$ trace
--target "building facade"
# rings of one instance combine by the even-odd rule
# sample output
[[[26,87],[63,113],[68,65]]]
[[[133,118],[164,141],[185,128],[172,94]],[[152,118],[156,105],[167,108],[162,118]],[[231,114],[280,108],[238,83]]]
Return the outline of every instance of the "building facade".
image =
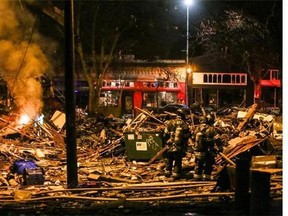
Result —
[[[143,109],[143,108],[154,112],[158,112],[158,110],[167,104],[174,103],[185,103],[186,99],[185,88],[185,69],[183,66],[186,61],[178,60],[165,60],[154,62],[149,62],[137,60],[130,62],[123,62],[113,65],[105,76],[104,76],[100,101],[100,110],[105,114],[110,111],[112,114],[121,115],[135,115],[140,112],[138,108]]]
[[[231,72],[193,72],[193,79],[192,84],[193,94],[192,98],[196,101],[200,102],[206,106],[211,106],[216,108],[238,106],[242,106],[242,105],[246,106],[247,91],[248,83],[248,78],[247,73]]]
[[[249,76],[246,72],[230,72],[200,71],[195,70],[191,73],[186,73],[186,65],[184,60],[162,60],[151,62],[140,60],[129,59],[129,61],[120,61],[111,65],[108,72],[104,75],[100,100],[100,112],[106,115],[112,115],[116,117],[129,116],[135,116],[140,112],[139,109],[146,109],[157,113],[165,104],[176,103],[181,103],[190,106],[196,102],[216,108],[239,106],[246,107],[251,105],[259,99],[272,101],[273,106],[279,106],[281,86],[278,70],[270,70],[269,76],[263,77],[258,86],[252,83]],[[76,105],[83,107],[87,106],[89,97],[89,88],[86,79],[77,79],[75,87],[76,92]],[[58,89],[63,88],[63,83],[58,84]]]

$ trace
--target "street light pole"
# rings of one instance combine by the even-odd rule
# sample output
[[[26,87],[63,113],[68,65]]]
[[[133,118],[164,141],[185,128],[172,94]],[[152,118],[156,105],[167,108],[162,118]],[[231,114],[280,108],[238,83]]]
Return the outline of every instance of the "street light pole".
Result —
[[[187,23],[186,21],[187,26],[186,43],[186,62],[185,79],[185,87],[186,101],[186,105],[189,106],[189,96],[188,83],[188,79],[190,71],[191,70],[189,66],[189,11],[190,7],[192,4],[192,0],[185,0],[185,4],[187,8],[187,14],[186,19],[187,17]]]

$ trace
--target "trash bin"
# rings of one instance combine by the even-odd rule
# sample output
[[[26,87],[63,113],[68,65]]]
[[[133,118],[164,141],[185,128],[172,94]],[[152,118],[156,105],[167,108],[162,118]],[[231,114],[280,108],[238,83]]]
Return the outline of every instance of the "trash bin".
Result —
[[[141,132],[137,133],[131,132],[126,132],[124,135],[125,142],[126,154],[128,160],[148,160],[152,158],[154,156],[163,148],[163,144],[162,135],[160,132]],[[162,156],[162,155],[158,157],[159,160]]]

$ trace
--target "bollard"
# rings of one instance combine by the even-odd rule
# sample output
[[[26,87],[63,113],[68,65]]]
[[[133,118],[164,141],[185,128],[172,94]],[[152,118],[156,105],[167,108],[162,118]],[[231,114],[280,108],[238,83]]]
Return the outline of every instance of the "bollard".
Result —
[[[271,174],[267,172],[263,172],[252,170],[251,177],[251,188],[250,209],[250,215],[269,215],[270,207],[270,178]]]
[[[244,211],[247,213],[249,212],[249,201],[250,197],[249,192],[250,169],[250,160],[246,160],[242,159],[244,160],[237,160],[236,163],[236,170],[235,189],[235,206],[237,210]]]

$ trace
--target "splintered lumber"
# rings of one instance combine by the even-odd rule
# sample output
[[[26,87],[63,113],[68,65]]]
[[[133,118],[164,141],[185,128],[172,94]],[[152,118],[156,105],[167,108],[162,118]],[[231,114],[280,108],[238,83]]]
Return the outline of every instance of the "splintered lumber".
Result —
[[[153,119],[162,124],[164,124],[164,123],[153,115],[152,112],[150,112],[144,109],[141,109],[137,107],[134,107],[137,109],[141,111],[141,113],[135,117],[132,121],[127,123],[127,126],[123,127],[123,131],[133,131],[137,130],[145,121],[147,124],[147,120],[149,117]]]
[[[247,113],[243,119],[239,124],[236,129],[239,131],[243,128],[246,124],[253,116],[256,111],[258,104],[254,103],[256,104],[253,104],[251,108],[249,109]]]
[[[231,160],[231,159],[221,152],[219,152],[220,156],[222,157],[231,164],[235,166],[237,165]]]
[[[100,176],[101,175],[91,173],[90,175],[89,173],[88,179],[95,180],[99,180]]]
[[[0,136],[4,136],[12,134],[18,133],[32,140],[34,139],[34,138],[27,134],[23,132],[21,131],[23,130],[19,130],[15,128],[8,126],[5,127],[6,130],[4,130],[2,129],[3,132],[1,132]]]
[[[137,117],[130,122],[129,121],[128,125],[123,128],[123,131],[127,131],[136,130],[139,126],[140,128],[140,126],[148,117],[148,116],[142,113],[140,113]]]
[[[228,161],[227,159],[231,159],[230,160],[236,156],[250,149],[266,140],[268,138],[258,139],[255,137],[246,137],[248,138],[240,141],[239,142],[239,143],[232,148],[231,148],[227,151],[225,151],[225,157],[224,159]],[[223,162],[222,158],[221,157],[217,157],[216,160],[216,164],[219,164]]]
[[[281,172],[284,170],[281,168],[270,168],[264,167],[266,168],[252,168],[249,170],[253,171],[266,172],[264,173],[276,174]]]
[[[146,110],[142,109],[139,108],[135,106],[135,108],[142,112],[143,113],[154,119],[159,122],[159,123],[164,124],[164,123],[153,115],[153,114]]]
[[[101,179],[103,180],[107,180],[120,182],[133,183],[139,183],[140,181],[126,179],[118,177],[112,176],[110,176],[106,174],[100,174],[102,175],[94,174],[89,174],[88,179],[97,180]]]
[[[151,158],[148,162],[148,165],[152,163],[161,155],[168,149],[168,148],[167,144],[166,146],[156,153],[156,155]]]

